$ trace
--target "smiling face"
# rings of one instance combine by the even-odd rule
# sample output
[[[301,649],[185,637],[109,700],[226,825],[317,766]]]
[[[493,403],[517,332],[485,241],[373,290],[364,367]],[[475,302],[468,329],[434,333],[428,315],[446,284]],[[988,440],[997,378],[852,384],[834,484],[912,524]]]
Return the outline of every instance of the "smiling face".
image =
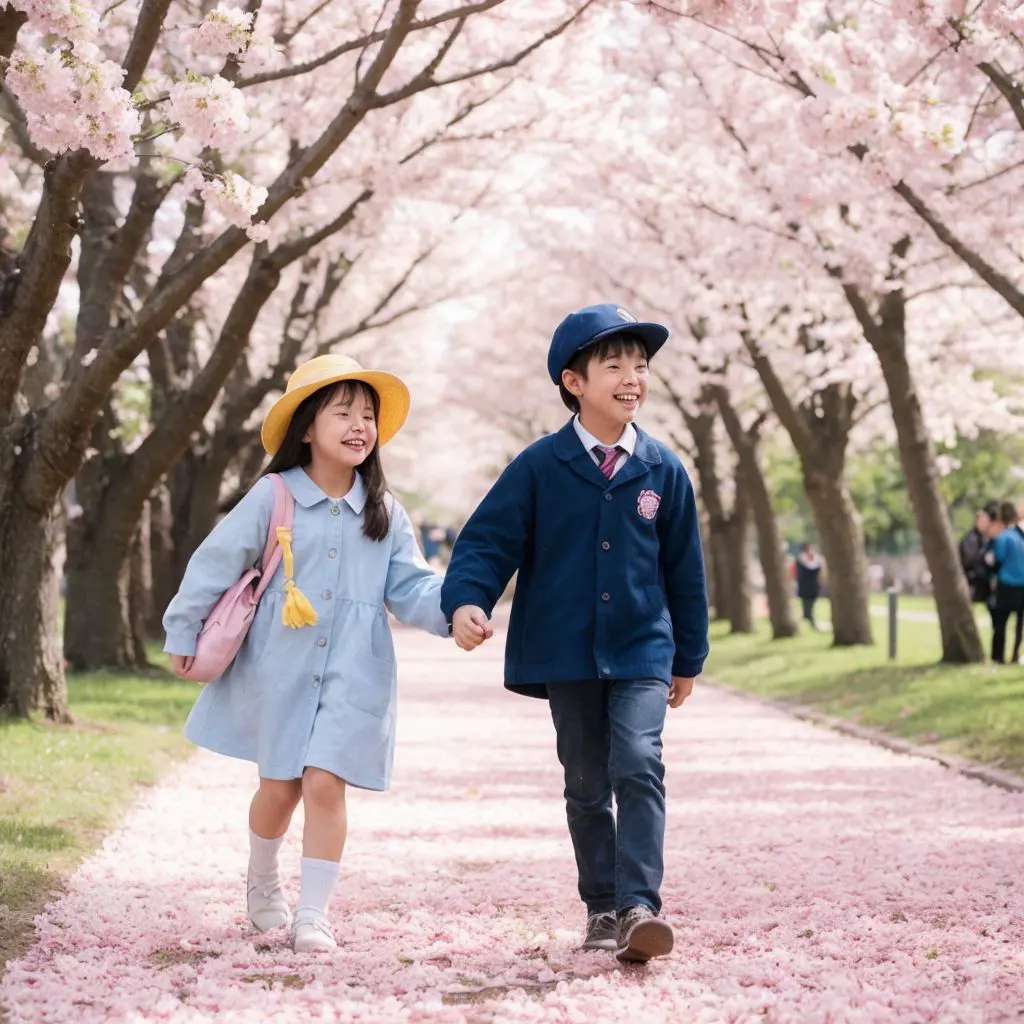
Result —
[[[648,393],[648,360],[646,351],[639,341],[627,335],[614,337],[584,350],[562,374],[563,389],[578,401],[581,423],[597,436],[602,432],[620,434],[626,425],[634,421]]]
[[[373,450],[377,439],[377,425],[372,393],[368,387],[360,383],[345,382],[338,386],[317,411],[315,417],[302,438],[310,446],[313,464],[323,459],[329,466],[354,468],[360,466]]]

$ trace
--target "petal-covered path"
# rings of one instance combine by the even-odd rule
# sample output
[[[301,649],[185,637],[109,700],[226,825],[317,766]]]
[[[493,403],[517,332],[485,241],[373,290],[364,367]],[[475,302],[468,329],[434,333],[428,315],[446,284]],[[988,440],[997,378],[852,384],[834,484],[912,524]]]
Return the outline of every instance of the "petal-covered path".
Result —
[[[255,936],[244,921],[246,810],[253,782],[251,767],[199,753],[145,795],[94,857],[72,878],[69,893],[40,918],[37,942],[23,960],[11,964],[0,989],[13,1022],[225,1022],[304,1021],[573,1022],[802,1021],[989,1022],[1020,1019],[1024,1004],[1024,798],[967,780],[931,763],[891,753],[705,688],[670,717],[665,739],[670,804],[666,913],[678,931],[675,956],[644,968],[618,966],[611,955],[577,953],[582,921],[546,704],[506,694],[500,686],[500,640],[469,657],[444,642],[403,632],[398,636],[403,692],[396,782],[390,794],[354,793],[350,803],[350,839],[332,915],[342,946],[335,957],[294,957],[283,934]],[[298,851],[296,822],[283,859],[294,894]]]

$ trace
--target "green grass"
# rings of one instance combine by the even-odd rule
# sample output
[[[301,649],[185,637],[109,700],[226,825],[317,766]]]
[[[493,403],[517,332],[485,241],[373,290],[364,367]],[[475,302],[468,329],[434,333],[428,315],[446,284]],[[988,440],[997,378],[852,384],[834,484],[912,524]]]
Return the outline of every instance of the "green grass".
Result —
[[[23,949],[34,917],[50,894],[60,889],[62,874],[79,863],[96,845],[131,800],[139,786],[152,785],[167,766],[191,749],[180,732],[198,688],[157,673],[150,678],[99,673],[69,677],[69,705],[76,722],[68,727],[37,721],[0,721],[0,965]]]
[[[933,598],[928,596],[918,596],[899,594],[898,599],[898,610],[903,611],[926,612],[935,613],[935,602]],[[872,593],[869,598],[871,605],[884,608],[888,608],[888,596],[884,593]],[[827,601],[823,604],[827,609]]]
[[[885,620],[874,619],[875,647],[832,648],[830,634],[803,632],[793,640],[771,641],[766,623],[759,623],[755,636],[729,635],[726,623],[712,625],[711,655],[705,672],[711,679],[773,698],[808,706],[949,753],[996,765],[1010,771],[1024,772],[1024,667],[987,665],[949,666],[937,664],[941,649],[937,622],[900,620],[896,661],[888,661]],[[989,635],[983,628],[983,642]]]

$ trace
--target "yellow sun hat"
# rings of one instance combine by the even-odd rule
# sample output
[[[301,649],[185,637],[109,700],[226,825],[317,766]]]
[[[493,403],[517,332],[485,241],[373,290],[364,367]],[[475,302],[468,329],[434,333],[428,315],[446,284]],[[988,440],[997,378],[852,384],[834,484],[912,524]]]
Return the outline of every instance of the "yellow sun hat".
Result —
[[[355,359],[341,355],[329,354],[316,357],[300,365],[290,376],[285,393],[274,404],[265,417],[261,431],[261,439],[266,452],[272,456],[277,452],[283,442],[295,411],[305,399],[321,388],[342,381],[360,381],[370,386],[378,394],[380,407],[378,418],[378,445],[384,445],[396,435],[404,423],[410,409],[410,397],[408,388],[399,378],[388,372],[364,369]]]

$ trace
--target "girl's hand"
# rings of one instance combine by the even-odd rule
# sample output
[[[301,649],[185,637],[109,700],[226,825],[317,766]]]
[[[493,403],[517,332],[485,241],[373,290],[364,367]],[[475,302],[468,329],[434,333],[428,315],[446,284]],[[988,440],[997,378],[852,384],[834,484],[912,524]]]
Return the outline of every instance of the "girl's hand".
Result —
[[[668,694],[668,703],[671,708],[678,708],[692,693],[694,685],[694,678],[690,677],[681,677],[673,676],[671,685]]]
[[[452,634],[458,646],[464,650],[471,651],[493,636],[493,630],[485,613],[481,608],[474,606],[462,606],[455,611],[452,622]]]
[[[188,678],[185,674],[189,671],[194,661],[193,656],[186,656],[171,654],[171,666],[174,673],[180,678]]]

